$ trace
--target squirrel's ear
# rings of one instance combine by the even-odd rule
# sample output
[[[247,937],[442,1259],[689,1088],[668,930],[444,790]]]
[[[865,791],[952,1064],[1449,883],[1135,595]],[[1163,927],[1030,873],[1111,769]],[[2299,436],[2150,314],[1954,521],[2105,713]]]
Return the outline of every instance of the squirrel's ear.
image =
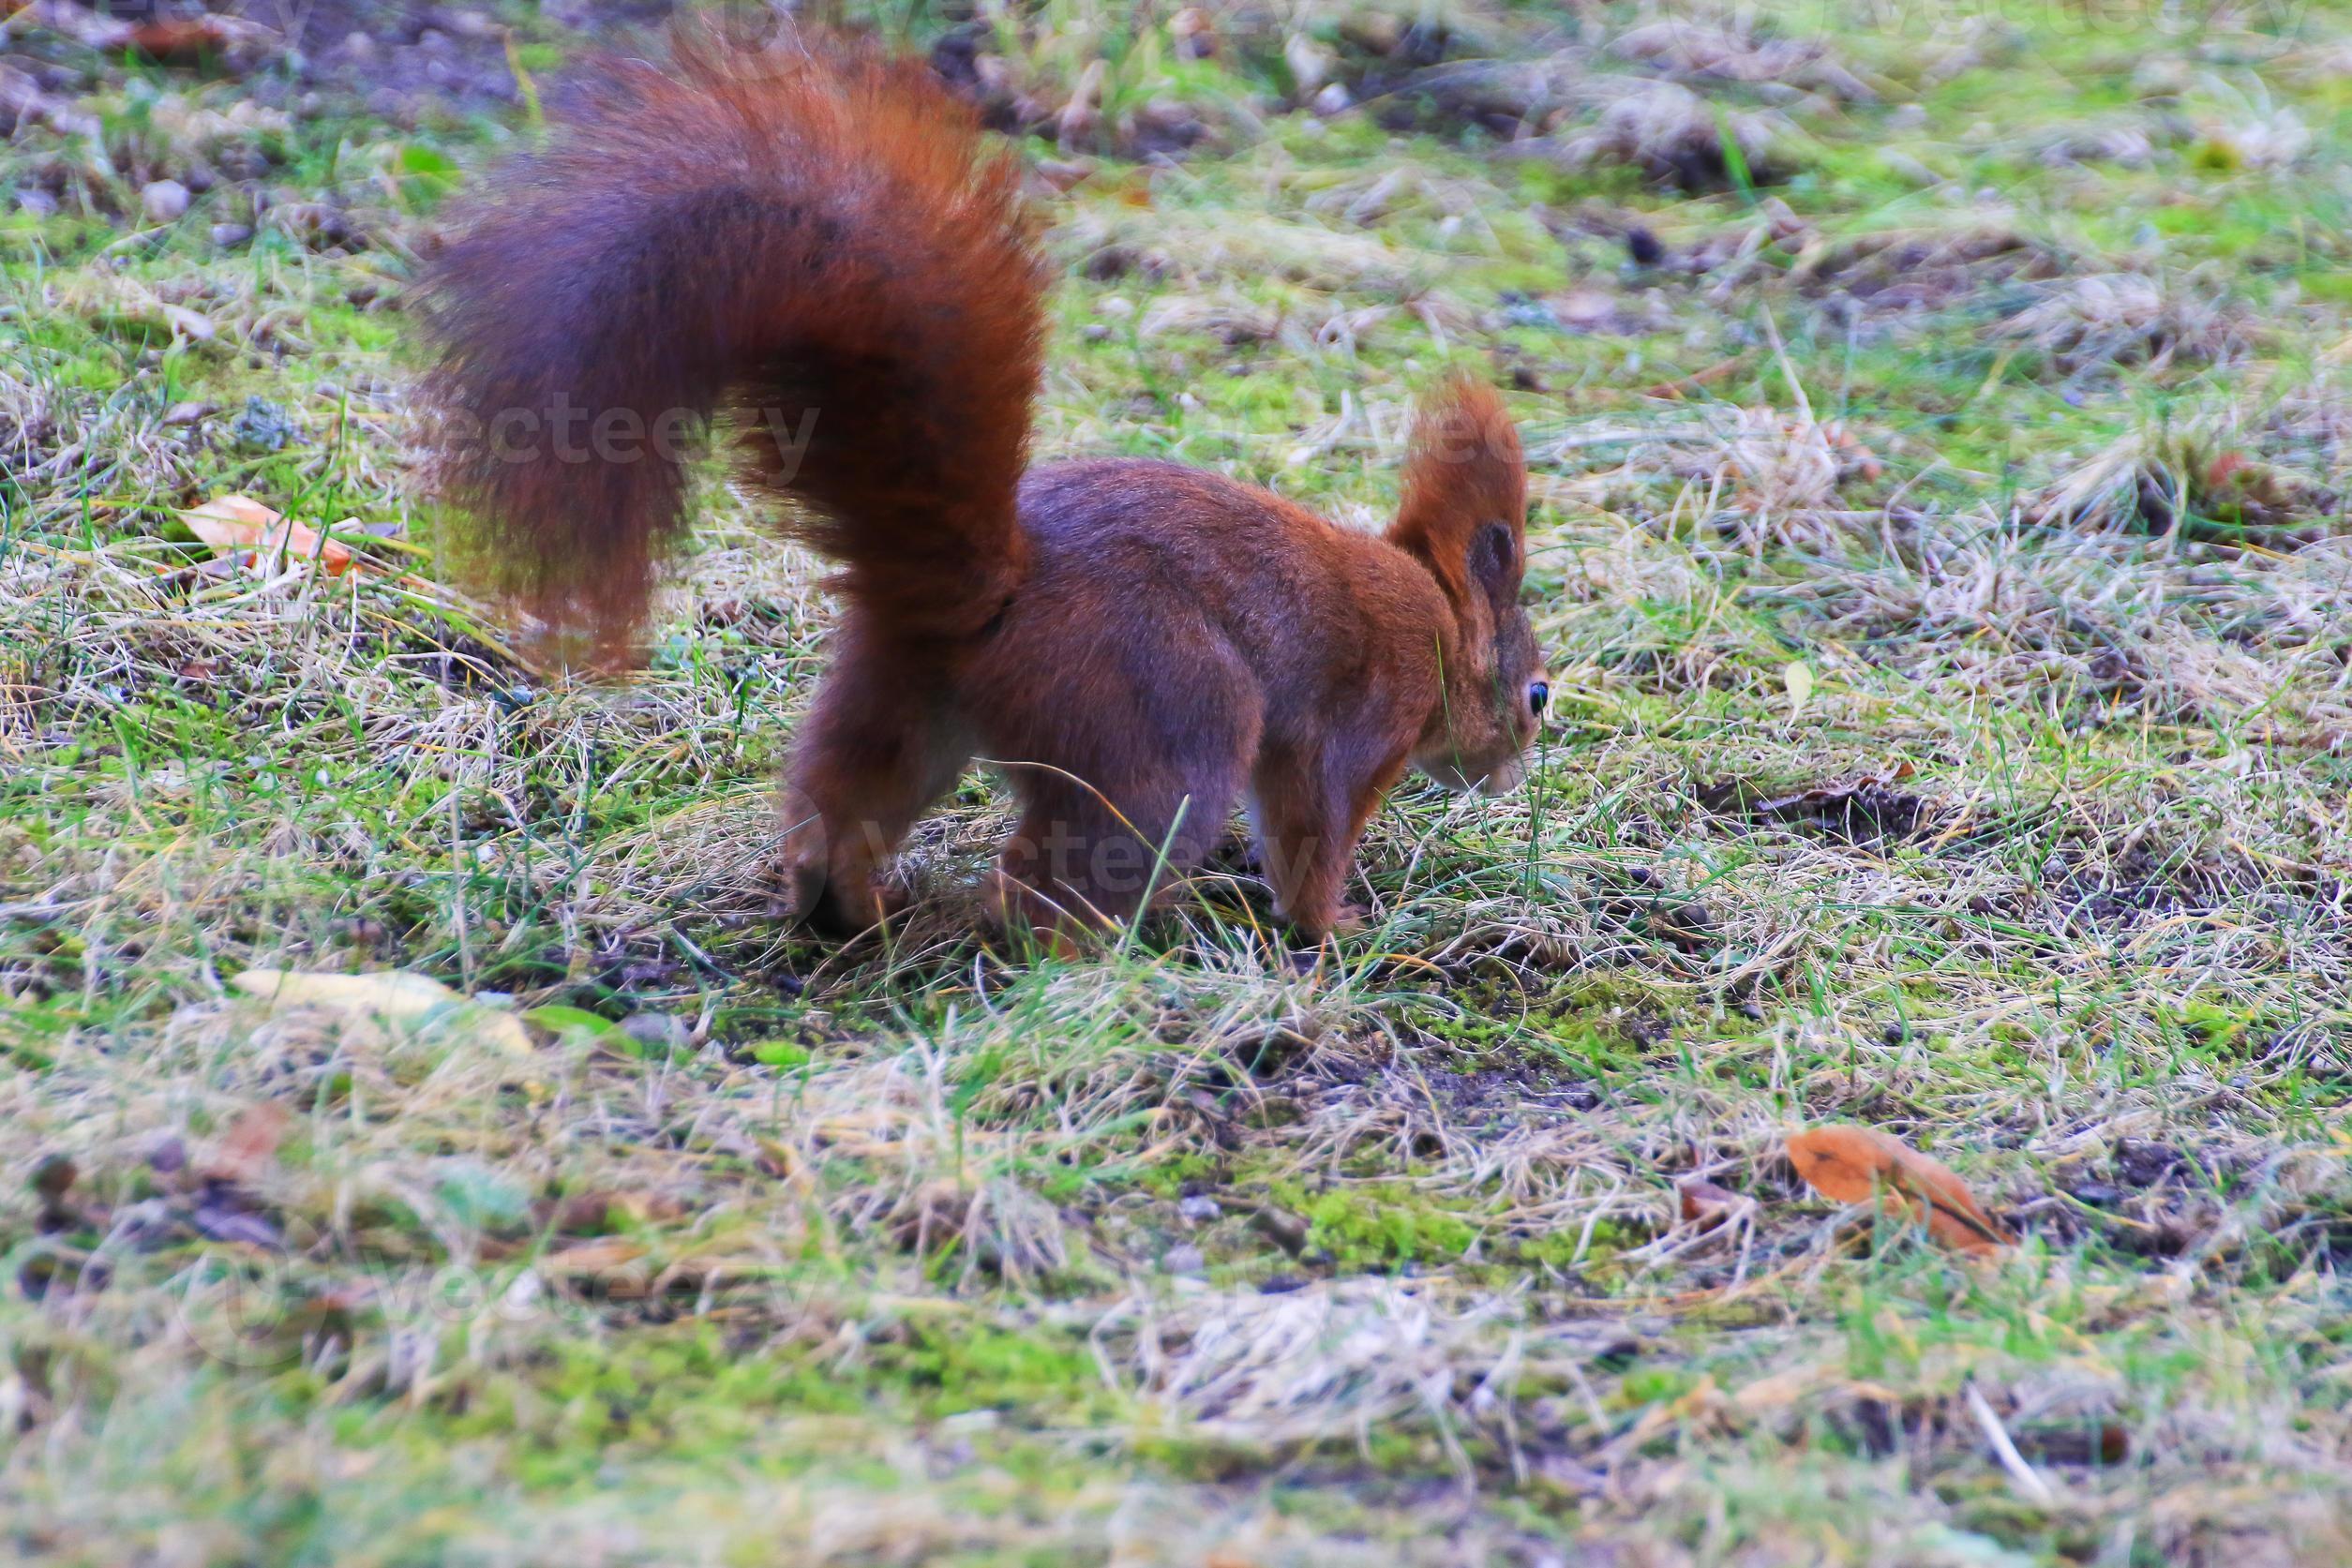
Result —
[[[1400,508],[1388,539],[1424,561],[1451,598],[1459,602],[1476,586],[1508,602],[1515,600],[1523,567],[1526,492],[1525,468],[1517,431],[1494,389],[1466,375],[1456,375],[1428,396],[1416,418],[1403,477]]]

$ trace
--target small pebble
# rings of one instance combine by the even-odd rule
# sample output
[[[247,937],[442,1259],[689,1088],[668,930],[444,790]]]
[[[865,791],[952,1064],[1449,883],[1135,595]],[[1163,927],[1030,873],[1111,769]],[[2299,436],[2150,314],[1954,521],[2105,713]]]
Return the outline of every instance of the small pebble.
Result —
[[[253,450],[280,451],[298,433],[286,411],[281,407],[257,395],[248,396],[244,410],[234,421],[232,431],[233,440],[241,447]]]
[[[249,224],[221,223],[211,226],[210,238],[216,247],[229,249],[243,246],[251,240],[255,231]]]
[[[642,1044],[650,1046],[673,1046],[685,1044],[687,1033],[683,1021],[672,1015],[651,1013],[634,1013],[623,1019],[619,1026],[623,1034]]]
[[[1212,1198],[1203,1195],[1184,1197],[1178,1203],[1178,1211],[1182,1217],[1191,1224],[1206,1224],[1220,1218],[1221,1212],[1221,1205]]]
[[[1259,1232],[1294,1257],[1300,1256],[1311,1230],[1308,1221],[1279,1208],[1268,1206],[1259,1210],[1251,1222]]]
[[[1516,291],[1506,291],[1499,297],[1504,321],[1509,325],[1558,330],[1560,321],[1551,306],[1544,300],[1528,296]]]
[[[71,1157],[63,1154],[51,1154],[43,1157],[36,1169],[32,1180],[33,1189],[43,1198],[53,1202],[63,1197],[78,1178],[78,1168]]]
[[[36,217],[52,217],[58,211],[58,202],[55,197],[42,189],[27,188],[18,192],[16,198],[19,208]]]
[[[176,180],[160,180],[145,185],[141,193],[142,209],[149,221],[158,224],[171,223],[185,216],[190,205],[191,196],[187,187]]]
[[[1206,1272],[1206,1264],[1205,1254],[1197,1247],[1187,1244],[1172,1247],[1161,1259],[1162,1268],[1169,1274],[1197,1276]]]

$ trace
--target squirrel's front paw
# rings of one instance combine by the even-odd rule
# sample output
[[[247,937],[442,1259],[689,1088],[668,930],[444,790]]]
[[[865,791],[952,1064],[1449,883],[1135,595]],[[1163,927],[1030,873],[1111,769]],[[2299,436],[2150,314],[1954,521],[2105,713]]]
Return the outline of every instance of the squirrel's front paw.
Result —
[[[822,866],[801,866],[793,869],[794,906],[798,918],[825,937],[846,940],[870,930],[901,914],[911,901],[905,889],[869,879],[850,883],[830,877]]]
[[[1330,936],[1355,934],[1366,930],[1372,921],[1372,913],[1368,906],[1352,903],[1336,906],[1327,914],[1316,918],[1296,913],[1286,917],[1296,935],[1311,944],[1318,944]]]

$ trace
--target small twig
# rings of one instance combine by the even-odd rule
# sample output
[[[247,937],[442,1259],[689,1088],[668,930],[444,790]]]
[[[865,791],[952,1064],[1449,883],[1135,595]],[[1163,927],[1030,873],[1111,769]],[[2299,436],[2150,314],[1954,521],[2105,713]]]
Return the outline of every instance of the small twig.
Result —
[[[1684,377],[1653,384],[1643,389],[1642,396],[1655,398],[1681,398],[1726,378],[1745,365],[1748,356],[1743,353],[1722,360]]]
[[[1972,1380],[1964,1385],[1965,1396],[1997,1457],[2019,1496],[2040,1507],[2054,1507],[2058,1500],[2046,1482],[2026,1461]]]

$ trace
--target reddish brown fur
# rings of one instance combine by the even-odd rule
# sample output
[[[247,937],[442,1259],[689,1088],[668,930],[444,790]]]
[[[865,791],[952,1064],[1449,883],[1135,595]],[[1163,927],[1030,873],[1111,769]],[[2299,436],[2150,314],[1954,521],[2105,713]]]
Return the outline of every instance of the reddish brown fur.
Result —
[[[622,647],[644,615],[656,549],[682,526],[683,455],[568,460],[554,435],[492,450],[495,420],[572,407],[650,429],[670,412],[735,412],[751,465],[802,503],[790,530],[844,566],[844,590],[909,637],[966,636],[992,617],[1026,566],[1015,509],[1039,370],[1042,272],[1022,219],[1017,164],[984,144],[975,117],[942,93],[922,65],[840,43],[751,50],[682,36],[670,68],[612,59],[579,78],[544,151],[510,162],[472,208],[426,281],[427,322],[443,355],[429,390],[442,415],[447,490],[476,518],[502,585],[544,620]],[[796,469],[786,470],[791,440],[814,418]]]
[[[1462,380],[1441,388],[1417,425],[1398,521],[1385,537],[1341,530],[1278,496],[1206,472],[1141,460],[1050,464],[1022,474],[1038,353],[1041,281],[1003,156],[985,152],[968,115],[916,67],[821,40],[773,57],[689,48],[673,73],[610,67],[547,153],[511,167],[434,283],[442,405],[476,411],[564,395],[591,408],[819,411],[796,473],[769,441],[757,472],[814,513],[794,530],[845,566],[846,624],[789,769],[790,859],[804,915],[852,931],[882,917],[882,869],[906,831],[976,757],[1002,768],[1026,806],[999,873],[1009,912],[1043,930],[1117,919],[1190,873],[1246,799],[1282,913],[1310,937],[1340,923],[1354,848],[1371,812],[1410,764],[1459,788],[1515,783],[1543,700],[1536,648],[1518,602],[1524,554],[1524,473],[1515,432],[1492,391]],[[515,589],[545,617],[619,647],[642,615],[655,550],[681,527],[676,464],[507,464],[458,452],[450,467]]]

